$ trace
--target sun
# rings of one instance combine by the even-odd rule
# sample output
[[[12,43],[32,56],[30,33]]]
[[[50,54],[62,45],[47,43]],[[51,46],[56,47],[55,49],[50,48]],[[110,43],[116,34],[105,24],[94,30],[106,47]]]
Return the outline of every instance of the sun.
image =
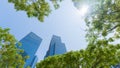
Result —
[[[88,12],[89,6],[88,5],[82,5],[78,10],[78,11],[81,16],[86,16],[84,15]]]

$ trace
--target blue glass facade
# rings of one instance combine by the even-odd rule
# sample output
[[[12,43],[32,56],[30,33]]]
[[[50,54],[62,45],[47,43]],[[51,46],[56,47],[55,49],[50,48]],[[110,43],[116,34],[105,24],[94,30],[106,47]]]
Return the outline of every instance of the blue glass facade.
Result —
[[[120,64],[117,65],[112,67],[113,68],[120,68]]]
[[[40,45],[40,44],[42,40],[41,38],[32,32],[30,33],[22,39],[21,38],[20,43],[22,43],[22,46],[18,48],[25,50],[23,51],[25,52],[21,55],[26,56],[26,55],[29,56],[29,59],[26,60],[26,63],[24,67],[26,68],[28,66],[32,67],[30,68],[35,68],[35,64],[36,64],[38,59],[36,55],[35,54]]]
[[[44,58],[46,58],[46,57],[55,55],[60,54],[64,54],[66,52],[66,48],[64,43],[61,42],[61,38],[57,36],[53,35],[52,39],[51,40],[49,48]]]

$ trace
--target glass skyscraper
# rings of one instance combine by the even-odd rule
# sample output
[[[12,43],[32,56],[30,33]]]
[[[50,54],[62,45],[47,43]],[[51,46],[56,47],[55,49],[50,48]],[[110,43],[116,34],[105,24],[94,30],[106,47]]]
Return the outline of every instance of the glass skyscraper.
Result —
[[[66,48],[64,43],[61,42],[61,38],[57,36],[53,35],[52,39],[51,40],[49,48],[44,58],[46,58],[46,57],[55,55],[60,54],[64,54],[66,52]]]
[[[23,51],[25,52],[21,54],[24,56],[29,56],[29,58],[25,61],[26,63],[24,67],[25,68],[28,66],[30,66],[30,68],[35,68],[35,66],[37,62],[38,59],[36,55],[34,54],[38,51],[37,50],[39,47],[42,40],[41,38],[32,32],[29,33],[29,34],[22,39],[21,38],[20,43],[22,43],[22,46],[18,48],[25,50]]]
[[[113,68],[120,68],[120,64],[117,65],[112,67]]]

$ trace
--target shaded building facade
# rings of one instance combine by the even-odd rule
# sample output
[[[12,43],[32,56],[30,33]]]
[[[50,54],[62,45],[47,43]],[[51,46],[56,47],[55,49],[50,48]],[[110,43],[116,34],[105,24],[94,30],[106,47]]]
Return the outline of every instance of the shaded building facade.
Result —
[[[51,40],[49,48],[44,58],[46,58],[46,57],[60,54],[64,54],[66,52],[66,48],[64,43],[61,42],[61,38],[57,36],[53,35],[52,39]]]
[[[24,37],[24,38],[19,41],[21,44],[22,42],[22,46],[18,48],[25,50],[24,51],[24,53],[22,53],[22,56],[29,56],[28,60],[27,58],[26,61],[25,60],[26,63],[24,67],[25,68],[28,66],[30,66],[30,68],[35,68],[35,66],[37,62],[38,58],[35,54],[37,51],[37,50],[39,47],[42,40],[41,38],[32,32],[29,33],[29,34]]]
[[[117,65],[112,67],[113,68],[120,68],[120,64]]]

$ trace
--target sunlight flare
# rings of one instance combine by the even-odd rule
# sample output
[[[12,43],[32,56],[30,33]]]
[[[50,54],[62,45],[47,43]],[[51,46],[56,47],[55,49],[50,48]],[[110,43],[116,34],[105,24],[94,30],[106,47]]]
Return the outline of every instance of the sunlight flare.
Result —
[[[88,5],[84,5],[82,6],[78,9],[78,13],[82,16],[85,16],[87,14],[89,7]]]

